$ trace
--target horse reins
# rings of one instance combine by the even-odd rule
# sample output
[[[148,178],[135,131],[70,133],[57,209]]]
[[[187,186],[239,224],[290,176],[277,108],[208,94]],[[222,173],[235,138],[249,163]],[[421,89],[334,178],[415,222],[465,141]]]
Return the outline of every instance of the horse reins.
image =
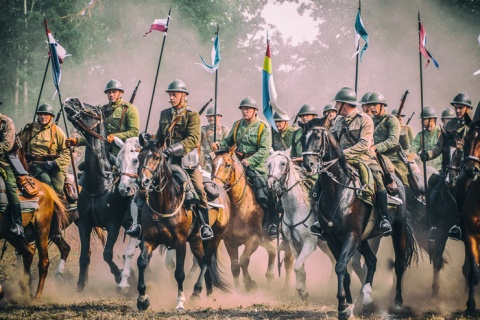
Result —
[[[229,186],[227,181],[220,178],[216,175],[212,175],[212,180],[217,179],[222,182],[224,190],[228,193],[229,192],[240,182],[246,171],[246,169],[245,168],[239,177],[233,184]],[[244,186],[242,194],[239,201],[235,202],[232,202],[231,205],[236,205],[240,203],[241,203],[246,193],[246,188],[248,183],[249,182],[245,181],[245,186]],[[236,168],[236,163],[234,159],[230,156],[228,155],[234,165],[229,178],[230,179],[234,173]]]

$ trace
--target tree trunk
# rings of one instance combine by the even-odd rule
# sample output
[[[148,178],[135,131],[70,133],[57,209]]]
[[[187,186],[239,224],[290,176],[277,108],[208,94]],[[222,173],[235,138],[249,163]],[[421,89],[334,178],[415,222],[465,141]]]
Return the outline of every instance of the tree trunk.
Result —
[[[17,65],[16,70],[15,91],[14,94],[14,114],[12,117],[17,120],[18,116],[19,96],[20,83],[19,74],[19,69]]]

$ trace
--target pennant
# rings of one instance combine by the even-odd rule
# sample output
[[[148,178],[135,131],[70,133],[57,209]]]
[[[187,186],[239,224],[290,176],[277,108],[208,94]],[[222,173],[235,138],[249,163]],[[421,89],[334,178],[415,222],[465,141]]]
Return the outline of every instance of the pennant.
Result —
[[[170,15],[165,19],[155,19],[151,26],[149,31],[144,34],[143,37],[150,33],[154,30],[162,32],[164,32],[164,35],[166,35],[168,30],[168,26],[169,22],[171,19]]]
[[[282,115],[287,114],[279,108],[276,101],[277,99],[277,94],[274,83],[272,71],[272,64],[270,54],[270,42],[267,37],[267,46],[264,61],[262,75],[263,106],[263,113],[266,119],[270,124],[275,131],[277,130],[273,116],[274,111]]]
[[[419,40],[419,49],[421,53],[427,61],[425,67],[426,68],[429,64],[431,60],[432,60],[434,64],[437,69],[439,68],[439,64],[437,62],[429,52],[426,48],[427,41],[426,37],[426,33],[422,23],[420,21],[419,23],[419,31],[420,35]]]
[[[211,53],[212,64],[211,65],[207,64],[205,60],[200,53],[199,55],[202,61],[202,63],[194,63],[204,68],[207,72],[212,73],[213,73],[218,69],[220,61],[220,56],[219,39],[218,34],[217,34],[214,41]]]
[[[60,65],[64,60],[67,55],[66,50],[56,42],[56,41],[48,28],[46,28],[47,35],[49,47],[49,56],[51,57],[52,67],[53,80],[55,88],[59,93],[59,87],[61,80],[61,67]],[[46,20],[45,23],[46,25]]]
[[[368,34],[364,26],[363,22],[361,18],[361,10],[359,9],[357,13],[356,19],[355,22],[355,34],[356,32],[355,41],[355,50],[357,50],[352,57],[352,58],[356,56],[358,54],[360,54],[360,61],[362,61],[362,57],[364,52],[368,47]],[[365,44],[361,50],[360,48],[360,38],[364,39]]]

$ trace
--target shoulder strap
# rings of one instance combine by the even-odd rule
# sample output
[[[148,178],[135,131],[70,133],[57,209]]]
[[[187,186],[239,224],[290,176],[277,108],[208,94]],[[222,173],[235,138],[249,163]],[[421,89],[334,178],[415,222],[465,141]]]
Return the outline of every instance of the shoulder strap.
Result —
[[[237,140],[238,139],[236,139],[239,126],[239,125],[241,121],[242,120],[240,120],[236,122],[234,129],[233,136],[233,141],[235,145]]]
[[[49,148],[49,154],[51,151],[53,143],[54,138],[55,140],[56,135],[56,131],[57,129],[55,124],[52,124],[51,129],[50,127],[51,131],[50,129],[51,133],[51,136]]]
[[[122,127],[126,112],[129,107],[126,103],[125,105],[124,103],[122,113],[119,124],[117,132],[120,132],[121,128]]]
[[[260,142],[261,136],[265,127],[265,124],[262,122],[261,122],[258,129],[257,138],[257,148],[259,148],[260,144]]]

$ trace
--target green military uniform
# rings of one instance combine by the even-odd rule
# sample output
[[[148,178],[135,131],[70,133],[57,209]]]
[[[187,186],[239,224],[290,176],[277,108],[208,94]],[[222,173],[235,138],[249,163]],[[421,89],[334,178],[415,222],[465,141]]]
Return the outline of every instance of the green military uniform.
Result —
[[[291,147],[292,141],[292,137],[295,131],[295,128],[289,125],[281,132],[275,131],[273,131],[273,143],[272,147],[274,151],[282,151],[286,150]]]
[[[423,135],[426,146],[427,151],[432,149],[437,143],[440,136],[440,130],[438,126],[434,126],[436,127],[431,131],[425,130]],[[422,151],[421,140],[421,132],[419,132],[414,139],[410,147],[409,152],[418,154]],[[432,160],[427,161],[427,165],[431,166],[438,170],[440,170],[442,163],[442,159],[441,154],[440,156]]]
[[[201,126],[201,141],[202,151],[205,157],[210,158],[207,160],[211,161],[213,157],[211,156],[213,151],[211,145],[214,141],[214,130],[213,125],[209,125]],[[216,141],[220,141],[227,137],[231,130],[227,127],[222,125],[218,125],[216,129]]]
[[[106,135],[112,134],[124,141],[129,138],[138,137],[139,133],[140,119],[137,107],[130,103],[120,98],[114,104],[107,104],[102,107],[106,114],[105,122],[106,126]],[[117,155],[120,149],[116,144],[112,143],[110,153]],[[84,146],[85,142],[84,138],[80,137],[77,144],[79,146]]]
[[[401,127],[399,139],[400,146],[401,146],[404,151],[409,150],[410,147],[413,141],[413,131],[411,127],[405,124],[401,124]]]
[[[297,158],[302,157],[303,147],[300,140],[303,134],[303,129],[300,127],[292,133],[291,145],[290,158]]]
[[[16,178],[13,171],[8,159],[8,154],[11,150],[14,145],[15,139],[15,129],[13,121],[5,115],[0,114],[0,168],[4,170],[7,174],[7,178],[5,182],[7,198],[11,206],[15,205],[20,203],[16,190],[17,187],[16,182]]]
[[[26,153],[30,168],[30,173],[39,180],[49,185],[55,190],[58,195],[63,196],[63,188],[65,179],[66,169],[70,162],[70,154],[66,144],[67,137],[61,128],[53,123],[53,117],[49,124],[43,126],[37,122],[29,123],[23,128],[19,134],[19,138]],[[57,165],[47,170],[43,167],[47,161],[54,161]]]
[[[444,127],[445,131],[449,132],[452,131],[457,131],[462,139],[463,139],[468,132],[469,127],[465,122],[464,118],[458,119],[460,118],[456,118],[450,120]],[[443,135],[440,135],[436,144],[432,149],[428,151],[429,160],[434,159],[441,155],[444,142],[444,138]]]

